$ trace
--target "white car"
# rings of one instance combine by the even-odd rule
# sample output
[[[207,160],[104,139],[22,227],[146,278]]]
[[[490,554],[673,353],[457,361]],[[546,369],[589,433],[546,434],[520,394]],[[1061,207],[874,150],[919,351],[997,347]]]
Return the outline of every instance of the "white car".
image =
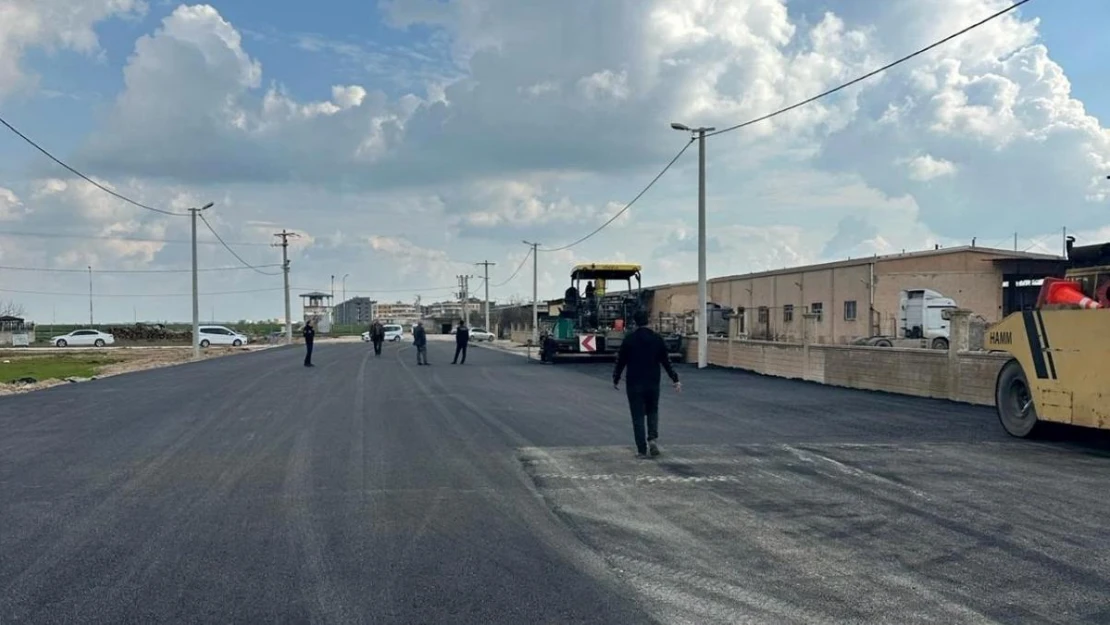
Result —
[[[496,338],[494,334],[482,328],[471,328],[469,334],[471,340],[493,342]]]
[[[64,335],[56,336],[51,338],[51,343],[57,347],[78,346],[92,346],[101,347],[114,344],[114,336],[111,334],[92,329],[79,329]]]
[[[248,343],[250,338],[245,335],[241,334],[223,326],[206,325],[199,328],[200,347],[207,347],[214,345],[229,345],[237,347]]]
[[[395,342],[403,340],[404,332],[402,325],[392,324],[384,324],[383,327],[385,341]],[[364,342],[370,342],[370,331],[364,331],[361,336]]]

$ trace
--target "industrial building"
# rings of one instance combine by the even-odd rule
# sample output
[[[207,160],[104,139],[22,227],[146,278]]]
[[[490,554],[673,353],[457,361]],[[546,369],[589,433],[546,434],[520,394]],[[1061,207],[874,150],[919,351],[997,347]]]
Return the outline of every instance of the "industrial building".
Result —
[[[816,313],[813,342],[843,345],[867,336],[895,335],[902,290],[928,288],[956,301],[958,305],[994,323],[1010,312],[1031,306],[1038,290],[1035,281],[1049,275],[1063,275],[1065,261],[1063,257],[970,246],[962,246],[830,262],[824,264],[709,279],[708,300],[742,312],[732,324],[731,334],[760,340],[799,341],[802,335],[803,313]],[[697,310],[697,282],[652,287],[652,314],[679,315]]]

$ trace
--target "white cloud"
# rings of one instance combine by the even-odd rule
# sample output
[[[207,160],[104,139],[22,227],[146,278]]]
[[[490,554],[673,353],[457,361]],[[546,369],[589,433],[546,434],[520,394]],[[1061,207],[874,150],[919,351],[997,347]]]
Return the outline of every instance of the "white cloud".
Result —
[[[84,0],[77,2],[70,0],[0,0],[0,101],[14,92],[34,86],[37,82],[35,77],[27,75],[22,64],[26,50],[34,48],[44,49],[50,52],[57,50],[71,50],[82,54],[91,55],[100,51],[100,45],[94,26],[100,21],[116,16],[132,16],[140,14],[146,9],[146,3],[139,0]]]
[[[935,158],[930,155],[926,154],[917,156],[911,159],[903,159],[900,161],[905,163],[910,180],[925,182],[943,176],[952,175],[956,173],[956,167],[952,162],[942,159]]]

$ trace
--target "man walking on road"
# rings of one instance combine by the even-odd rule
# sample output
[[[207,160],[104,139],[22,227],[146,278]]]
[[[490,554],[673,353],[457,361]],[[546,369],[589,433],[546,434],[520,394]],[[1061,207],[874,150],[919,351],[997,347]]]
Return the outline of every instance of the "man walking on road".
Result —
[[[427,361],[427,341],[426,332],[421,322],[418,321],[413,329],[413,343],[417,353],[417,365],[430,365]]]
[[[375,320],[371,325],[370,330],[370,338],[373,344],[375,355],[380,357],[382,350],[382,344],[384,343],[385,337],[384,327],[379,320]]]
[[[671,365],[666,346],[662,338],[648,327],[649,318],[646,312],[638,311],[633,318],[637,328],[633,332],[626,335],[621,345],[613,375],[614,388],[618,388],[622,373],[627,366],[626,394],[632,419],[635,442],[639,457],[657,456],[660,452],[656,443],[658,436],[658,411],[660,392],[660,366],[664,367],[677,392],[682,392],[678,375]]]
[[[456,331],[456,349],[454,358],[451,364],[465,364],[467,348],[469,340],[469,330],[466,326],[465,321],[461,321]],[[459,361],[460,353],[463,358]]]
[[[313,324],[315,322],[315,318],[313,318],[305,321],[302,331],[306,347],[306,353],[304,361],[304,367],[313,367],[314,365],[311,360],[312,356],[315,331]]]

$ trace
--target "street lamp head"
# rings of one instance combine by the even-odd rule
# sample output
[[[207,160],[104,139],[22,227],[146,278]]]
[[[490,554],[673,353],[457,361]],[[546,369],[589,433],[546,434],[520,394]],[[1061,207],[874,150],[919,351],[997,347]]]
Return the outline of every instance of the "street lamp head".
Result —
[[[209,202],[203,206],[200,210],[206,210],[214,206],[214,202]]]
[[[673,122],[669,125],[672,129],[680,131],[687,132],[692,131],[689,127],[683,124],[675,122]]]

